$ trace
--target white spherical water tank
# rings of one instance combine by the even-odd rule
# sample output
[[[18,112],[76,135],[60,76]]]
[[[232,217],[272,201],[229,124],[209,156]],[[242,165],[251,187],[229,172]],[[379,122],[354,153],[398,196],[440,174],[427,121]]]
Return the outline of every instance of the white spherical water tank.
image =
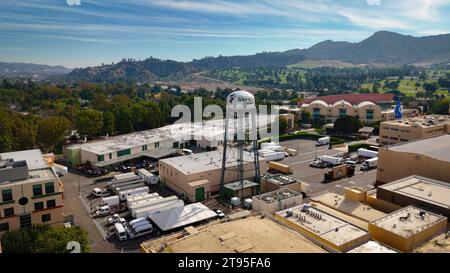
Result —
[[[236,91],[227,96],[227,107],[242,108],[246,108],[255,107],[255,99],[253,95],[249,92],[248,91],[240,90],[241,91]]]

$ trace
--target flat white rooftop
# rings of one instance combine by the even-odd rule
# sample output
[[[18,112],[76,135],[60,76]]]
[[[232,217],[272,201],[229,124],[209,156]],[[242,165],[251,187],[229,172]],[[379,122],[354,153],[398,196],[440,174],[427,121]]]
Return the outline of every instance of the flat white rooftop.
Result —
[[[408,206],[389,214],[382,218],[371,223],[378,227],[398,235],[404,238],[408,238],[422,231],[427,229],[436,224],[442,221],[446,221],[446,217],[412,206]]]
[[[424,177],[418,176],[413,175],[408,177],[397,180],[386,184],[379,187],[380,188],[420,200],[437,205],[443,207],[447,209],[450,208],[450,184],[432,179]]]
[[[387,149],[398,152],[403,152],[407,153],[420,154],[426,156],[446,162],[450,162],[450,134],[446,134],[441,136],[414,141],[403,144],[395,145]]]
[[[170,141],[174,142],[179,141],[188,141],[192,139],[196,136],[199,138],[203,137],[204,138],[222,139],[224,132],[224,120],[210,120],[204,123],[178,123],[159,128],[122,135],[112,137],[108,139],[73,145],[66,149],[82,149],[100,155],[143,145],[147,144],[151,145],[158,142]],[[258,128],[264,128],[275,121],[275,117],[270,115],[259,115],[257,120]],[[230,122],[229,127],[229,131],[234,133],[235,129]],[[148,147],[149,150],[154,147]]]
[[[222,150],[218,150],[214,151],[195,154],[164,159],[162,159],[158,162],[162,163],[167,164],[175,168],[182,173],[186,175],[202,172],[210,171],[222,168],[222,160],[223,154]],[[237,149],[227,149],[227,158],[226,167],[232,167],[237,166],[238,153]],[[244,162],[250,162],[254,161],[254,157],[252,153],[245,151],[243,154],[244,158]],[[261,156],[259,160],[264,160]]]
[[[48,167],[46,161],[44,160],[42,152],[38,149],[34,149],[30,150],[12,152],[2,153],[1,152],[0,157],[3,159],[12,159],[15,161],[20,161],[25,160],[27,163],[29,171],[30,170],[41,169],[46,168]]]
[[[176,228],[186,226],[198,222],[216,217],[216,213],[204,205],[200,203],[195,203],[188,205],[184,206],[182,210],[177,209],[173,209],[160,212],[150,216],[151,220],[163,231],[171,230]]]

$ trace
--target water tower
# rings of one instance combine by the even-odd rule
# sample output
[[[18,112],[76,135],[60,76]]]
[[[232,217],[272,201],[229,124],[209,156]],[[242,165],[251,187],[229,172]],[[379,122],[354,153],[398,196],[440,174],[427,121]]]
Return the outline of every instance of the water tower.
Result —
[[[255,176],[254,180],[258,185],[260,182],[260,170],[259,165],[257,131],[258,127],[257,122],[258,117],[256,109],[255,98],[251,93],[242,90],[231,93],[227,98],[226,111],[224,123],[224,132],[223,151],[221,177],[220,192],[221,197],[224,198],[224,191],[226,172],[232,172],[237,173],[237,179],[243,194],[244,184],[244,163],[251,163],[254,167],[249,171],[254,171]],[[251,149],[252,152],[251,161],[247,155],[247,161],[245,160],[244,151],[244,147],[248,141],[252,144]],[[229,157],[229,152],[237,152],[237,156],[234,156],[231,160]],[[228,163],[237,160],[236,164],[232,164],[228,167]],[[229,145],[237,149],[229,149]]]

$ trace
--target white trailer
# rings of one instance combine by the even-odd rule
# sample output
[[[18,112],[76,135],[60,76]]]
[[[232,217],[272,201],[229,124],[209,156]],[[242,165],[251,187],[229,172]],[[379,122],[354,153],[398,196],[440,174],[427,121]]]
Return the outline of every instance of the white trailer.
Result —
[[[168,202],[155,205],[135,210],[132,214],[133,218],[146,218],[150,217],[155,214],[165,211],[170,210],[177,210],[182,211],[184,206],[184,202],[182,200],[178,200],[174,202]]]
[[[120,202],[119,198],[116,194],[115,196],[106,197],[102,197],[102,201],[101,199],[102,204],[106,205],[110,207],[115,207],[119,206]]]
[[[160,195],[157,193],[141,193],[143,194],[132,195],[134,196],[129,196],[126,198],[127,206],[128,207],[133,203],[138,201],[147,199],[152,198],[158,197]]]
[[[137,208],[136,209],[130,208],[130,212],[133,218],[140,218],[144,216],[138,217],[136,217],[135,214],[136,214],[138,210],[140,210],[154,206],[157,206],[163,204],[168,204],[176,202],[179,200],[178,197],[174,196],[170,196],[170,197],[155,199],[147,202],[146,206]]]
[[[330,143],[331,138],[329,137],[322,137],[321,139],[320,137],[316,143],[316,146],[320,146],[327,145]]]
[[[150,205],[153,200],[157,200],[164,199],[164,198],[160,196],[155,196],[157,197],[153,197],[146,199],[133,202],[131,202],[128,208],[131,210],[136,210],[140,208],[147,207]]]
[[[138,188],[146,186],[142,181],[138,183],[129,184],[131,185],[126,185],[118,187],[115,187],[112,189],[113,193],[116,193],[127,190],[132,189]]]
[[[260,150],[260,151],[259,155],[263,157],[267,160],[270,161],[274,161],[281,160],[285,158],[285,154],[284,152],[280,152],[268,151]]]
[[[158,180],[158,177],[151,173],[145,169],[139,169],[138,172],[138,176],[147,184],[153,185],[157,184]]]
[[[359,157],[372,158],[378,157],[378,152],[376,151],[369,150],[367,149],[361,148],[357,150],[357,154]]]
[[[107,184],[110,189],[113,189],[115,187],[119,187],[125,185],[141,182],[143,182],[143,180],[138,177],[136,177],[136,178],[132,180],[122,181],[114,181],[112,180],[109,182]]]
[[[320,156],[319,158],[321,161],[333,166],[335,166],[343,163],[343,158],[341,157],[331,156],[323,155],[325,156]]]
[[[366,171],[377,167],[378,159],[378,157],[376,157],[369,159],[365,160],[361,166],[361,170],[364,171]]]
[[[146,186],[138,188],[122,191],[124,192],[119,192],[118,194],[120,201],[126,201],[126,198],[129,196],[131,196],[143,193],[147,193],[149,192],[149,188]]]
[[[111,180],[111,182],[115,183],[116,182],[123,182],[138,179],[138,176],[135,174],[131,172],[130,173],[126,173],[115,175]]]

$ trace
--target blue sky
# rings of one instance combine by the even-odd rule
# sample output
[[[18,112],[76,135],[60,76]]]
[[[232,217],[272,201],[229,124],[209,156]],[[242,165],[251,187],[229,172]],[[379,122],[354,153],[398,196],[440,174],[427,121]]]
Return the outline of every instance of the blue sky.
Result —
[[[186,61],[207,56],[252,54],[264,51],[282,51],[295,48],[306,48],[325,39],[355,42],[362,40],[378,30],[388,30],[416,36],[450,33],[450,0],[315,0],[180,0],[2,0],[0,4],[0,61],[30,62],[55,65],[60,64],[71,68],[98,65],[102,63],[116,62],[123,58],[143,59],[151,56],[159,58]]]

